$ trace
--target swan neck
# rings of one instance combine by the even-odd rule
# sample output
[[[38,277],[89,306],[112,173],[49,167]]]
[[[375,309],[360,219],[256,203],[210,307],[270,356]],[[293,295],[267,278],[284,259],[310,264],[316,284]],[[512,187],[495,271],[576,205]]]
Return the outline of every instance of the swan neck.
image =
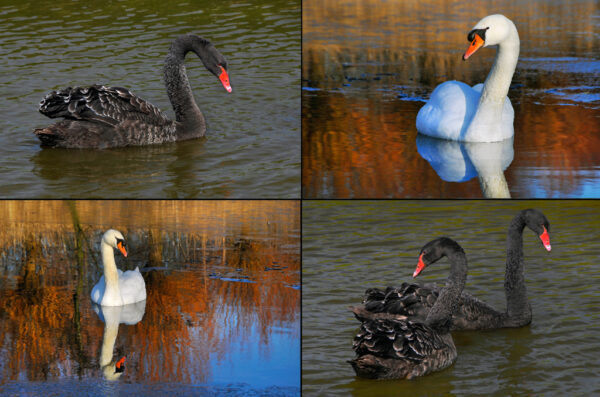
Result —
[[[108,322],[105,323],[103,338],[99,363],[101,367],[111,364],[112,360],[114,347],[118,333],[119,324],[117,320],[116,324]]]
[[[507,243],[507,257],[505,279],[505,290],[507,302],[507,314],[509,320],[523,321],[525,325],[531,321],[531,310],[528,302],[524,277],[523,250],[523,230],[526,224],[523,214],[519,214],[512,220],[508,230]]]
[[[178,125],[178,133],[183,133],[192,131],[204,130],[205,126],[205,120],[203,115],[195,101],[184,64],[185,56],[188,52],[194,50],[190,41],[180,38],[172,44],[170,51],[165,60],[164,71],[164,78],[168,96],[176,116],[176,121],[181,125]]]
[[[109,245],[102,241],[101,250],[104,271],[105,283],[106,288],[102,302],[105,302],[105,299],[112,299],[112,297],[118,297],[120,300],[119,278],[114,256],[114,252],[113,248]]]
[[[461,293],[465,285],[468,271],[466,256],[463,251],[458,251],[447,254],[450,263],[450,273],[445,286],[440,293],[434,305],[427,316],[425,323],[429,326],[441,332],[448,332],[451,325],[451,319],[452,315],[458,308]]]
[[[510,192],[503,171],[500,170],[495,174],[482,175],[476,167],[479,174],[478,177],[480,184],[481,189],[483,194],[485,198],[511,198]]]
[[[485,81],[475,113],[465,133],[465,140],[472,140],[471,138],[480,134],[482,130],[488,131],[486,141],[499,141],[507,138],[506,133],[501,127],[503,122],[507,122],[509,120],[502,120],[503,114],[504,106],[518,59],[519,51],[519,41],[518,34],[514,25],[512,30],[509,34],[508,38],[499,44],[493,66]]]
[[[507,270],[520,271],[522,274],[523,266],[523,230],[525,226],[525,219],[519,214],[510,223],[507,236]]]
[[[451,264],[450,269],[450,274],[447,280],[446,285],[448,288],[452,288],[458,292],[457,297],[459,296],[463,289],[465,285],[467,276],[468,267],[467,263],[466,256],[463,252],[454,252],[448,255],[447,255]]]
[[[508,93],[514,72],[517,64],[519,52],[519,42],[518,35],[515,30],[516,40],[513,38],[499,44],[494,63],[485,81],[480,100],[480,104],[487,102],[498,103],[502,105]]]

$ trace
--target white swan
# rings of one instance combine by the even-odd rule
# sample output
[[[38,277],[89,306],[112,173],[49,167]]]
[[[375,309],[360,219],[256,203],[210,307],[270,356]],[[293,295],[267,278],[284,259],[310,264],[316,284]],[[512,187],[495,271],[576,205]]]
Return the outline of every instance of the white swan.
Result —
[[[101,247],[102,258],[104,270],[104,274],[93,288],[91,293],[91,297],[93,302],[103,306],[120,306],[146,300],[146,295],[145,282],[137,266],[135,270],[123,272],[116,267],[113,249],[117,247],[126,258],[127,254],[125,247],[124,236],[118,231],[110,229],[104,233],[102,238]]]
[[[514,23],[503,15],[498,14],[487,16],[478,22],[467,36],[471,44],[463,56],[464,61],[481,47],[499,46],[493,66],[484,83],[470,87],[463,82],[451,81],[440,84],[432,93],[430,99],[419,111],[416,122],[417,130],[423,134],[442,139],[473,142],[492,142],[504,140],[514,135],[514,111],[507,95],[518,59],[520,43],[518,33]]]

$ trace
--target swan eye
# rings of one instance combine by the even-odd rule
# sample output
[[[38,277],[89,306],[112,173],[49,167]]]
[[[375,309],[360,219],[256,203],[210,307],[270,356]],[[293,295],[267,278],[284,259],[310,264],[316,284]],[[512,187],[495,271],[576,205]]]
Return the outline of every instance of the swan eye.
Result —
[[[126,244],[124,240],[122,239],[117,238],[116,240],[117,242],[117,248],[121,249],[126,247]]]
[[[468,33],[468,41],[471,42],[475,39],[475,35],[477,35],[484,41],[486,40],[485,35],[486,31],[490,28],[488,27],[487,27],[483,29],[474,29]]]

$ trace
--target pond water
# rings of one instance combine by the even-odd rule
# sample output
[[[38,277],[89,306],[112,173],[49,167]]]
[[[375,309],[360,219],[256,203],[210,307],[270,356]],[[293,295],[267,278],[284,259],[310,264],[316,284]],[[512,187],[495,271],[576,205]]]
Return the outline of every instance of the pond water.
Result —
[[[3,200],[0,204],[2,219],[0,235],[0,394],[17,395],[57,394],[87,395],[136,393],[146,395],[189,395],[208,394],[249,395],[300,395],[300,207],[297,201],[270,202],[152,201],[16,202]],[[102,233],[109,228],[115,228],[124,233],[129,256],[125,258],[116,250],[117,267],[123,270],[140,267],[146,285],[147,299],[137,304],[120,307],[99,307],[91,302],[90,291],[103,272],[99,249]],[[124,372],[117,374],[115,362],[125,356]],[[82,232],[75,233],[73,224],[80,225]]]
[[[303,1],[302,131],[303,147],[302,195],[307,198],[369,198],[388,197],[411,198],[479,198],[499,195],[485,194],[489,179],[499,184],[513,198],[575,198],[600,196],[600,62],[598,55],[600,22],[596,0],[582,0],[574,4],[557,0],[512,1],[500,0],[482,4],[467,4],[457,1],[396,2],[371,0],[325,1]],[[495,49],[483,48],[464,63],[462,56],[468,46],[466,35],[482,17],[499,11],[514,21],[520,34],[520,56],[508,95],[515,110],[515,137],[500,148],[483,145],[476,150],[457,144],[419,140],[415,124],[417,114],[436,86],[444,81],[457,80],[472,85],[484,82],[494,60]]]
[[[3,116],[0,121],[0,178],[3,182],[0,197],[99,198],[300,198],[300,1],[270,0],[249,4],[237,1],[201,2],[171,1],[167,2],[121,1],[108,4],[75,6],[69,1],[59,0],[43,7],[31,2],[9,1],[0,5],[0,68],[7,77],[0,81],[0,108]],[[210,39],[227,60],[233,92],[228,94],[217,79],[207,71],[196,57],[189,54],[186,62],[187,72],[198,105],[205,115],[208,126],[206,138],[169,144],[132,148],[103,150],[42,149],[32,130],[45,127],[55,122],[38,112],[39,101],[50,91],[71,86],[101,84],[125,87],[158,107],[170,117],[175,118],[162,79],[163,63],[172,40],[183,33],[193,33]]]
[[[468,395],[489,396],[528,395],[596,395],[600,393],[600,380],[596,374],[600,361],[600,336],[596,330],[599,319],[600,293],[597,287],[600,275],[599,254],[600,201],[422,201],[403,200],[399,201],[304,201],[302,213],[303,242],[302,251],[302,395],[377,396],[403,395],[410,396]],[[452,332],[459,356],[455,364],[446,370],[413,380],[380,381],[357,378],[347,360],[353,359],[352,340],[360,325],[347,307],[360,303],[366,288],[396,285],[411,280],[421,247],[436,237],[447,236],[455,239],[465,250],[470,266],[465,290],[494,307],[505,310],[504,280],[506,233],[510,220],[520,209],[537,208],[546,215],[550,223],[551,252],[546,252],[537,236],[527,228],[524,232],[524,257],[527,291],[533,314],[532,324],[523,328],[488,331]],[[443,283],[448,275],[448,263],[445,259],[422,271],[420,283]]]

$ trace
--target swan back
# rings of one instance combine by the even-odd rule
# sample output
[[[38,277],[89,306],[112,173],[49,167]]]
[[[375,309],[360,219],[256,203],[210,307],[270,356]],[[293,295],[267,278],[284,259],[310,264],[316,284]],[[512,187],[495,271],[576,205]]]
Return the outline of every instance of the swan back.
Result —
[[[160,125],[167,125],[169,121],[157,107],[138,97],[126,88],[118,87],[110,87],[102,85],[94,85],[87,87],[71,87],[49,93],[40,103],[39,111],[48,117],[53,118],[64,117],[69,119],[88,120],[111,126],[115,126],[125,121],[132,120],[143,120]]]
[[[135,268],[137,269],[124,272],[119,271],[119,287],[123,301],[123,304],[126,305],[146,300],[147,294],[146,296],[145,282],[139,270],[139,266]]]

